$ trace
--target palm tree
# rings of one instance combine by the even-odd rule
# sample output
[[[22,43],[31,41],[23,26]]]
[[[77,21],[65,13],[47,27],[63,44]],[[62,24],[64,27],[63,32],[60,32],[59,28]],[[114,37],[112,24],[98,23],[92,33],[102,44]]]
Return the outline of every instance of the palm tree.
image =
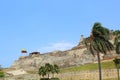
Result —
[[[115,33],[115,37],[116,36],[114,41],[115,49],[117,54],[120,54],[120,31],[118,29]],[[116,66],[118,76],[118,80],[120,80],[119,75],[120,63],[120,59],[118,58],[116,58],[113,60]]]
[[[59,73],[59,69],[58,65],[54,64],[52,67],[52,69],[51,73],[53,74],[53,78],[54,78],[54,74],[57,73],[58,74]]]
[[[119,35],[117,37],[116,35],[114,42],[117,55],[118,54],[120,54],[120,35]]]
[[[120,35],[120,30],[116,30],[112,33],[116,36]]]
[[[109,30],[106,28],[102,27],[100,23],[95,23],[92,29],[91,35],[92,37],[92,39],[90,43],[90,49],[91,53],[95,56],[95,53],[97,53],[98,62],[99,76],[99,80],[102,80],[101,69],[100,52],[101,53],[106,54],[108,50],[109,51],[110,51],[114,49],[112,44],[108,41],[109,39],[108,34],[109,36]]]
[[[41,66],[39,69],[39,70],[38,74],[44,78],[45,74],[46,76],[46,71],[44,66]]]
[[[116,36],[114,40],[114,43],[117,55],[118,54],[120,54],[120,31],[117,31],[116,34]]]
[[[120,80],[119,75],[120,63],[120,59],[119,58],[115,58],[113,61],[115,64],[117,71],[118,76],[118,80]]]
[[[116,36],[114,40],[114,43],[116,46],[119,41],[120,43],[120,35],[116,35]]]
[[[109,36],[110,32],[109,29],[106,28],[101,25],[102,24],[97,22],[93,25],[92,32],[93,37],[100,36],[104,37],[105,39],[109,40]]]
[[[116,53],[119,54],[120,54],[120,43],[119,41],[116,45]]]
[[[48,74],[48,79],[50,74],[50,73],[52,70],[52,65],[48,63],[45,64],[46,73]]]
[[[54,64],[54,69],[56,74],[57,73],[58,75],[59,71],[60,73],[58,65]]]

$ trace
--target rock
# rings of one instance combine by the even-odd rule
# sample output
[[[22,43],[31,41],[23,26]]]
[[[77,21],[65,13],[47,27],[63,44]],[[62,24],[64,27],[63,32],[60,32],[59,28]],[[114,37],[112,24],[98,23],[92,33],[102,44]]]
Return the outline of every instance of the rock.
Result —
[[[14,76],[19,75],[27,74],[27,72],[22,69],[18,69],[18,70],[7,71],[6,74]]]

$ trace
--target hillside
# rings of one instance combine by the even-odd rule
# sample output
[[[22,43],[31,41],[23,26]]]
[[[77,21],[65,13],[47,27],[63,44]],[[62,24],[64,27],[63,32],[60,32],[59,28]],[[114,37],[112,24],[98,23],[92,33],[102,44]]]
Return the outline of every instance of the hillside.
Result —
[[[94,58],[91,54],[89,50],[87,50],[83,41],[84,39],[83,35],[82,35],[79,42],[77,46],[74,47],[69,50],[63,51],[55,51],[42,54],[39,53],[41,52],[35,52],[29,53],[29,56],[20,56],[18,60],[17,60],[12,64],[10,68],[19,69],[29,70],[32,69],[37,69],[41,66],[45,64],[45,63],[56,64],[60,67],[62,68],[69,67],[73,66],[86,64],[88,63],[92,63],[97,61],[97,57],[95,56]],[[114,51],[110,52],[107,52],[111,54],[105,55],[101,54],[101,60],[108,59],[116,57],[116,55]],[[111,38],[110,42],[112,42],[113,44],[114,38],[115,37]],[[89,42],[89,39],[87,39],[87,42]]]
[[[62,79],[63,80],[64,80],[63,78],[66,78],[67,75],[69,77],[66,79],[65,80],[71,80],[70,76],[76,76],[76,78],[79,74],[79,76],[83,76],[82,78],[90,79],[88,78],[94,75],[98,76],[97,75],[97,73],[98,73],[96,69],[97,69],[97,56],[94,57],[90,52],[85,46],[84,43],[83,44],[81,40],[78,45],[69,50],[63,51],[55,51],[42,54],[39,53],[41,52],[35,52],[29,53],[29,56],[21,56],[12,64],[10,68],[4,70],[5,73],[8,78],[11,77],[10,79],[12,80],[15,79],[15,80],[20,78],[21,79],[32,79],[32,78],[36,80],[39,79],[39,75],[37,74],[38,68],[46,63],[55,64],[56,64],[62,69],[60,74],[59,75],[55,75]],[[116,73],[116,71],[113,66],[113,62],[112,64],[112,67],[109,68],[104,66],[102,67],[105,67],[103,73],[104,75],[105,73],[105,77],[109,77],[110,79],[112,78],[116,78],[116,75],[114,76],[111,75],[112,72]],[[110,54],[104,55],[102,54],[100,55],[101,59],[102,62],[107,61],[117,56],[114,51],[111,51]],[[108,61],[107,65],[110,64],[111,64],[111,62],[109,63]],[[113,43],[113,40],[110,41]],[[34,77],[30,77],[30,75],[32,76]],[[82,75],[87,75],[85,76]],[[107,71],[107,75],[106,73]],[[5,78],[7,79],[7,77]],[[96,76],[95,79],[96,80]],[[90,64],[91,63],[93,64]],[[62,77],[61,76],[62,74]]]
[[[85,48],[81,49],[72,50],[62,51],[56,51],[43,54],[33,54],[29,56],[21,57],[17,60],[11,65],[11,68],[20,69],[26,69],[24,70],[30,69],[34,69],[38,68],[46,63],[56,64],[60,67],[68,67],[78,65],[82,65],[87,63],[91,63],[95,61],[97,59],[95,58],[91,55],[89,51],[85,50],[87,49]]]
[[[92,63],[97,61],[97,57],[95,56],[94,58],[93,55],[91,55],[90,51],[87,50],[83,41],[84,39],[83,35],[82,35],[78,44],[78,45],[69,50],[63,51],[55,51],[42,54],[39,53],[41,52],[35,52],[29,53],[29,56],[20,56],[18,60],[17,60],[12,64],[10,68],[19,69],[29,70],[30,69],[37,69],[41,66],[45,64],[45,63],[56,64],[60,67],[62,68],[67,67],[79,65],[82,65],[88,63]],[[111,53],[107,55],[105,55],[101,54],[101,60],[112,58],[116,56],[115,52],[113,51],[108,53]],[[113,43],[114,39],[115,38],[113,38],[109,41]],[[87,39],[87,42],[89,42],[89,39]]]
[[[62,68],[60,71],[60,73],[55,75],[56,76],[60,78],[60,80],[98,80],[98,76],[97,63],[90,63],[92,64],[87,64],[80,66],[75,66],[67,68]],[[112,59],[110,60],[108,62],[108,60],[104,62],[102,62],[102,68],[103,80],[117,80],[117,74],[114,63],[113,63]],[[38,76],[37,71],[33,71],[31,72],[27,72],[27,74],[18,75],[10,76],[9,76],[4,79],[9,80],[39,80],[39,74]]]

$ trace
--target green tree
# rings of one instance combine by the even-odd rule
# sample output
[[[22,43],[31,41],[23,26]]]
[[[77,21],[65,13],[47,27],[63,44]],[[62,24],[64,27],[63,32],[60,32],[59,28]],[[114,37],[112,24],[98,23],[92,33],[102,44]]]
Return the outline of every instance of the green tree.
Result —
[[[0,64],[0,71],[2,71],[2,66]]]
[[[114,49],[113,45],[108,41],[109,39],[108,35],[109,37],[109,30],[107,28],[101,27],[103,26],[99,23],[95,23],[93,26],[91,34],[92,38],[91,42],[90,43],[90,49],[91,53],[95,56],[95,53],[97,53],[98,62],[99,76],[99,80],[102,80],[101,69],[100,52],[101,53],[106,54],[108,50],[109,51],[110,51]]]
[[[5,76],[2,66],[0,64],[0,78],[4,77]]]
[[[101,23],[97,22],[93,25],[92,32],[93,37],[100,36],[101,36],[107,40],[109,40],[109,37],[110,33],[109,29],[106,28],[101,25]]]
[[[116,45],[116,53],[119,54],[120,54],[120,43],[119,41]]]
[[[52,70],[52,65],[48,63],[46,63],[45,66],[46,72],[48,76],[49,79],[49,76]]]
[[[112,33],[116,36],[120,35],[120,30],[116,30]]]
[[[114,41],[116,53],[119,54],[120,54],[120,35],[116,37],[115,36],[115,41]]]
[[[120,59],[119,58],[115,58],[113,61],[115,64],[117,71],[118,76],[118,80],[120,80],[119,74],[120,64]]]
[[[118,54],[120,54],[120,35],[117,34],[115,38],[114,43],[117,55]],[[119,32],[119,34],[120,34],[120,33]]]
[[[0,78],[4,77],[5,75],[3,71],[0,71]]]
[[[120,54],[120,32],[118,30],[116,33],[116,36],[114,40],[114,43],[117,55],[118,54]]]
[[[51,73],[53,74],[53,78],[54,78],[54,74],[57,73],[58,75],[59,71],[60,73],[58,65],[54,64],[53,66],[52,64],[52,69]]]
[[[115,40],[114,38],[114,42],[115,46],[119,41],[120,43],[120,35],[116,35]]]
[[[115,36],[116,36],[114,40],[115,49],[117,54],[120,54],[120,31],[118,30],[114,32]],[[118,80],[120,80],[119,74],[120,64],[120,59],[116,58],[113,60],[116,66],[118,76]]]
[[[41,76],[42,76],[41,80],[49,80],[49,76],[51,72],[53,74],[53,78],[50,79],[52,80],[60,80],[58,78],[54,78],[54,74],[57,73],[58,74],[59,73],[59,69],[58,65],[54,64],[55,65],[52,65],[48,63],[46,63],[45,66],[41,66],[39,69],[39,73],[37,73]],[[48,75],[48,78],[44,78],[44,76],[45,76]]]
[[[44,66],[41,66],[39,69],[39,73],[38,74],[44,78],[45,74],[46,76],[46,71]]]

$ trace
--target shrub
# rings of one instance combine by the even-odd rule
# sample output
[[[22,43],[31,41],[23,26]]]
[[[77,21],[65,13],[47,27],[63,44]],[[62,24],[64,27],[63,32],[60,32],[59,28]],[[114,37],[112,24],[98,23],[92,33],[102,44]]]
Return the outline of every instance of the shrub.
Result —
[[[48,78],[42,78],[39,80],[51,80]]]
[[[42,78],[39,80],[61,80],[58,78],[50,78],[52,79],[46,78]]]
[[[61,80],[58,78],[52,78],[49,80]]]
[[[5,77],[4,72],[0,72],[0,77],[4,77],[4,75]]]

